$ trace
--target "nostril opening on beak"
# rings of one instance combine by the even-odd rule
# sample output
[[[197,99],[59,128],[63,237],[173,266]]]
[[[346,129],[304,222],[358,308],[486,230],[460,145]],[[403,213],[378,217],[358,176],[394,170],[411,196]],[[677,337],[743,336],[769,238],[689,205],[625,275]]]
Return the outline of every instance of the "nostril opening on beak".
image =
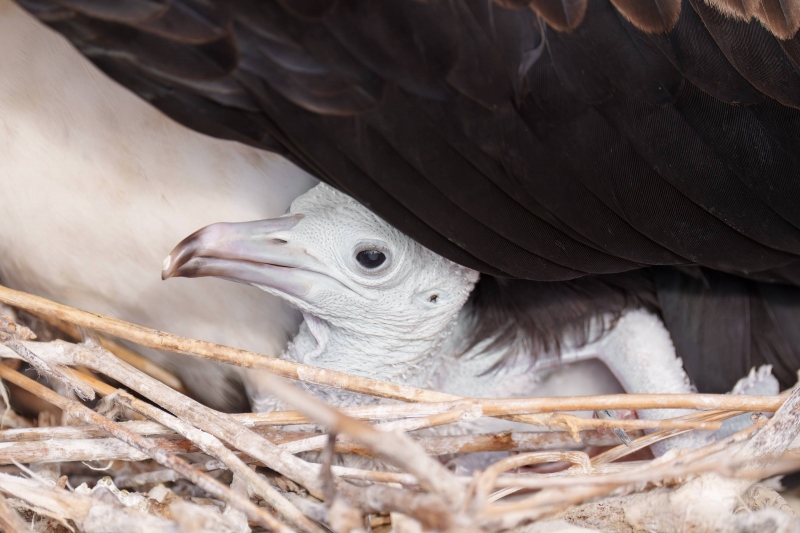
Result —
[[[274,239],[270,239],[270,243],[273,244],[280,245],[287,244],[287,241],[283,239],[275,238]]]

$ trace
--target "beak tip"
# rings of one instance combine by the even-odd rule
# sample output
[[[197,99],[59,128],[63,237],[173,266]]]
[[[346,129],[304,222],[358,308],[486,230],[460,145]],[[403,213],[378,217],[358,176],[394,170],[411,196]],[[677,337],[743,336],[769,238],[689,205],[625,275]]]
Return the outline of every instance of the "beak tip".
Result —
[[[162,270],[161,277],[163,281],[171,277],[170,267],[172,262],[172,258],[169,254],[164,260],[162,264]]]

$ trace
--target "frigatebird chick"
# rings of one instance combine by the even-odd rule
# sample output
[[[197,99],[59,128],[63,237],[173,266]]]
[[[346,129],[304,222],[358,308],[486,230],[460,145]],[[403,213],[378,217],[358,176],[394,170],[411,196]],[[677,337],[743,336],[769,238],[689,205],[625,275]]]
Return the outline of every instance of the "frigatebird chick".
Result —
[[[444,362],[445,344],[455,325],[455,320],[479,277],[477,272],[458,265],[417,244],[349,197],[323,183],[293,201],[288,215],[275,219],[235,224],[221,223],[205,227],[181,242],[164,262],[163,278],[214,276],[253,285],[288,301],[302,312],[304,319],[299,332],[284,354],[286,359],[368,377],[422,386],[429,385]]]
[[[245,223],[220,223],[205,227],[182,241],[165,260],[162,278],[213,276],[249,284],[284,299],[301,310],[305,321],[282,357],[298,362],[368,377],[472,397],[518,397],[535,395],[537,369],[584,359],[599,358],[609,367],[626,391],[633,393],[685,393],[693,391],[665,326],[652,309],[632,304],[614,316],[600,313],[593,318],[585,336],[565,327],[555,346],[558,353],[522,353],[523,357],[509,357],[509,353],[524,351],[526,334],[513,335],[510,343],[498,343],[499,330],[477,341],[472,337],[481,314],[470,308],[480,304],[468,298],[479,279],[479,273],[445,259],[410,239],[350,197],[322,183],[294,201],[285,217]],[[311,389],[339,405],[362,403],[365,397],[321,387]],[[268,395],[255,392],[252,398],[256,411],[277,407]],[[665,418],[681,414],[672,409],[639,413],[642,418]]]

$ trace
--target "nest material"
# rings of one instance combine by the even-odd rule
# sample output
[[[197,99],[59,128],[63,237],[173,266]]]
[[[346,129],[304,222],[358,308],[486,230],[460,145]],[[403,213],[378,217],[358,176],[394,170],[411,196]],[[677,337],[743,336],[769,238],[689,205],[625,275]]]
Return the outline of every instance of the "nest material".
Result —
[[[0,301],[13,307],[0,322],[0,378],[11,387],[3,402],[24,414],[5,408],[0,433],[0,524],[5,531],[156,532],[337,531],[517,531],[540,532],[600,530],[605,531],[800,531],[800,523],[781,496],[758,481],[800,467],[791,445],[800,430],[800,391],[776,397],[717,395],[620,395],[596,397],[508,399],[464,398],[342,374],[152,330],[0,287]],[[178,379],[103,336],[79,343],[50,337],[78,337],[81,328],[155,348],[273,372],[270,391],[296,411],[223,415],[187,397]],[[756,415],[748,428],[698,449],[674,451],[657,459],[624,460],[652,444],[687,432],[717,430],[722,420],[746,413],[776,413],[772,418]],[[419,436],[415,431],[485,417],[501,417],[532,425],[530,431],[460,436]],[[304,393],[279,376],[345,389],[396,401],[392,403],[335,409]],[[679,419],[661,421],[576,418],[568,410],[683,408],[700,410]],[[472,476],[458,476],[438,459],[490,451],[512,452]],[[385,471],[334,466],[334,453],[378,457],[394,468]],[[20,310],[51,326],[39,339],[12,316]],[[609,430],[652,431],[623,446]],[[543,464],[567,464],[561,471],[531,470],[530,466]],[[320,451],[321,463],[311,462],[300,452]],[[588,448],[610,447],[590,458]],[[291,430],[298,425],[314,428],[312,432]]]

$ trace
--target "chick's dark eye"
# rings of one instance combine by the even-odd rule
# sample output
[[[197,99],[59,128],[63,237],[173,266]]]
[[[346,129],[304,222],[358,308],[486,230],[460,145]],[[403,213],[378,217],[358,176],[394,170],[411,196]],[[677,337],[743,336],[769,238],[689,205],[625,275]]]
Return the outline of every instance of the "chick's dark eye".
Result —
[[[382,265],[386,261],[386,256],[381,252],[377,250],[365,250],[357,253],[356,259],[361,266],[368,269],[374,269]]]

